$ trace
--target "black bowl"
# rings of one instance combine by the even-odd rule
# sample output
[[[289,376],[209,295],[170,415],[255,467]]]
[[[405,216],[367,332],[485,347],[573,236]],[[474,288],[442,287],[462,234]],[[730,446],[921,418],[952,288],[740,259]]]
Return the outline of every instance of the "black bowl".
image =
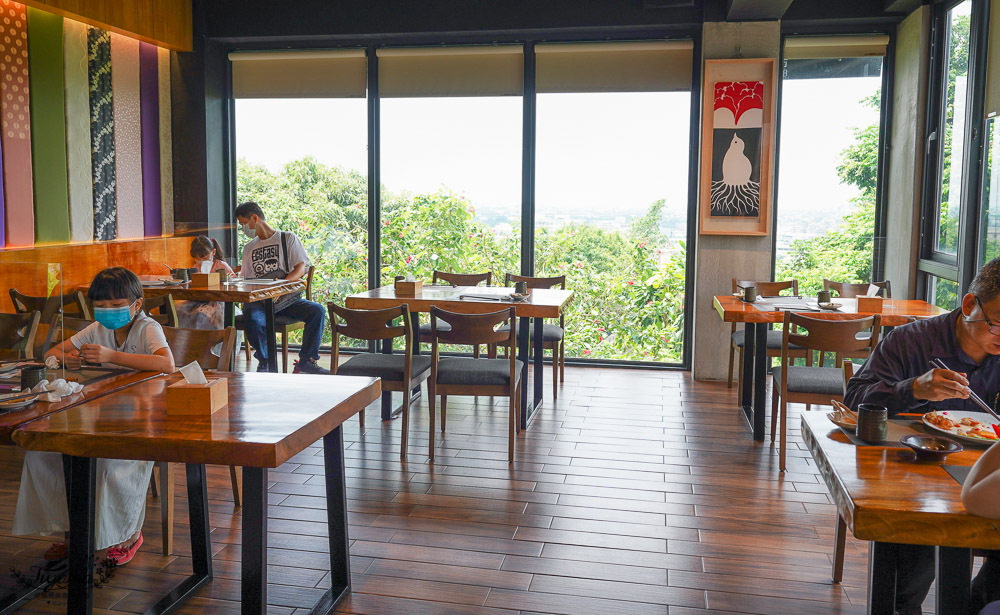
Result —
[[[901,443],[914,450],[918,459],[927,460],[935,460],[940,461],[945,459],[949,454],[963,451],[964,447],[959,443],[951,439],[938,436],[919,434],[909,434],[900,438]]]

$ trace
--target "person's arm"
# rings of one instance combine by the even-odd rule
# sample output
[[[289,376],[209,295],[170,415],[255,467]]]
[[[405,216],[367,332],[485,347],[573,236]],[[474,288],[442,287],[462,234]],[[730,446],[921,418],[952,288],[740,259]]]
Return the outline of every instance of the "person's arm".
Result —
[[[51,356],[55,357],[65,366],[69,369],[78,369],[81,365],[80,354],[70,338],[59,344],[54,346],[47,351],[43,358],[46,359]]]
[[[309,263],[308,255],[305,250],[299,238],[293,232],[285,232],[284,236],[287,246],[286,263],[292,267],[284,279],[290,281],[297,281],[304,277]]]
[[[294,266],[293,268],[283,279],[287,281],[296,281],[301,279],[305,275],[306,271],[306,266],[304,262],[300,262],[300,263]]]
[[[972,514],[989,518],[1000,518],[1000,446],[993,444],[979,459],[972,468],[962,488],[962,501],[968,511]]]
[[[870,403],[885,406],[891,415],[902,412],[919,411],[927,404],[927,400],[914,397],[914,382],[925,370],[914,371],[911,366],[915,361],[919,363],[921,353],[919,348],[907,343],[907,328],[900,328],[892,331],[881,340],[863,366],[849,381],[845,396],[845,404],[854,410],[862,403]]]
[[[90,363],[109,363],[141,371],[155,371],[165,373],[172,373],[176,370],[172,353],[168,347],[159,348],[152,354],[132,354],[119,351],[97,344],[86,344],[80,348],[80,355]]]

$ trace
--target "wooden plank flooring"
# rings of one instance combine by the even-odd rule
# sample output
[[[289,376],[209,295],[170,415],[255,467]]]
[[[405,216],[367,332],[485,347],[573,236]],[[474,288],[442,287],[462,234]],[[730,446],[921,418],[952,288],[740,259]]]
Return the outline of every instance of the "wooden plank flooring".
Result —
[[[570,368],[556,404],[547,382],[544,406],[517,443],[517,463],[506,464],[506,402],[498,398],[450,398],[446,434],[439,435],[435,463],[427,463],[427,400],[421,400],[411,419],[410,456],[406,465],[398,460],[399,419],[383,424],[372,407],[363,432],[356,418],[345,427],[353,582],[353,592],[339,612],[359,614],[564,615],[706,615],[713,613],[795,614],[852,614],[864,612],[867,544],[848,539],[844,584],[830,582],[835,513],[792,418],[788,473],[779,476],[776,452],[768,445],[755,444],[735,405],[735,390],[716,383],[696,383],[684,372]],[[272,614],[301,614],[328,585],[321,448],[313,446],[270,475],[269,596]],[[159,501],[149,497],[145,526],[146,543],[136,559],[96,592],[97,613],[140,613],[155,602],[161,591],[191,570],[182,472],[178,474],[175,555],[160,556]],[[187,613],[238,613],[241,512],[233,508],[227,468],[209,467],[215,581],[180,612]],[[9,536],[23,455],[15,447],[0,448],[0,552],[11,567],[28,566],[50,542]],[[64,597],[55,593],[32,601],[22,613],[64,612]]]

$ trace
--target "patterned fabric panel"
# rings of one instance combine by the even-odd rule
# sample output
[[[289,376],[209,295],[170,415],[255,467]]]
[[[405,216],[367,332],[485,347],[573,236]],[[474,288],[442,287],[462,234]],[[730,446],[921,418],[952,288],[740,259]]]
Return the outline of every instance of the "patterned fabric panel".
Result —
[[[115,127],[114,145],[115,151],[115,165],[118,238],[138,238],[144,236],[143,221],[142,163],[139,75],[139,44],[137,40],[116,34],[111,34],[113,108]]]
[[[88,36],[88,27],[82,23],[67,19],[64,23],[63,41],[66,120],[66,148],[68,173],[70,223],[71,240],[75,242],[92,241],[94,236],[93,179],[92,172],[87,40]]]
[[[158,48],[159,112],[159,133],[162,222],[162,232],[166,235],[173,235],[174,229],[172,154],[172,134],[170,77],[171,65],[171,58],[170,51],[162,48]]]
[[[159,136],[160,132],[158,60],[156,47],[147,43],[139,42],[139,71],[141,107],[142,184],[144,236],[155,237],[162,235],[161,202],[160,155]]]
[[[35,217],[38,222],[35,229],[35,240],[39,243],[67,243],[70,239],[68,184],[67,168],[63,44],[63,18],[30,7],[27,11],[31,99],[32,143]]]
[[[91,27],[88,33],[88,62],[90,115],[91,121],[91,145],[93,180],[94,238],[98,240],[111,240],[117,237],[117,216],[115,174],[114,121],[112,97],[111,50],[110,33]]]
[[[30,98],[29,87],[27,29],[26,9],[23,5],[7,0],[0,0],[0,30],[4,34],[0,40],[0,130],[0,141],[2,145],[4,160],[3,166],[6,246],[31,246],[34,242],[34,213],[31,156]]]

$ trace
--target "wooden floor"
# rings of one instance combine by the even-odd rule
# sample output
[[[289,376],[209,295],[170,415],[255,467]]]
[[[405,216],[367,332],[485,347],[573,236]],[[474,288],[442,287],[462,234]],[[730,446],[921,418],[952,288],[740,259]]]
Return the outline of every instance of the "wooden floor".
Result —
[[[383,424],[376,411],[369,411],[363,433],[356,419],[346,426],[353,591],[339,611],[360,614],[579,615],[740,613],[814,615],[864,612],[867,544],[849,539],[844,584],[830,581],[835,511],[801,442],[795,417],[787,473],[779,477],[776,451],[753,441],[735,405],[735,390],[715,383],[695,383],[686,372],[569,368],[556,404],[547,381],[545,404],[517,443],[517,463],[506,464],[506,401],[449,397],[447,427],[432,465],[426,458],[427,401],[422,400],[412,415],[409,462],[398,461],[399,419]],[[270,475],[269,567],[271,614],[305,613],[328,584],[321,449],[315,445]],[[185,496],[178,495],[176,555],[160,556],[159,502],[150,496],[145,525],[146,543],[138,556],[95,593],[98,612],[142,612],[190,569]],[[226,468],[209,467],[215,581],[181,611],[188,613],[237,613],[239,608],[240,512],[233,507]],[[16,568],[35,562],[49,541],[10,537],[22,453],[12,446],[0,450],[4,481],[0,490],[0,554]],[[23,608],[24,613],[63,612],[65,598],[56,591]],[[177,491],[184,494],[181,471]]]

